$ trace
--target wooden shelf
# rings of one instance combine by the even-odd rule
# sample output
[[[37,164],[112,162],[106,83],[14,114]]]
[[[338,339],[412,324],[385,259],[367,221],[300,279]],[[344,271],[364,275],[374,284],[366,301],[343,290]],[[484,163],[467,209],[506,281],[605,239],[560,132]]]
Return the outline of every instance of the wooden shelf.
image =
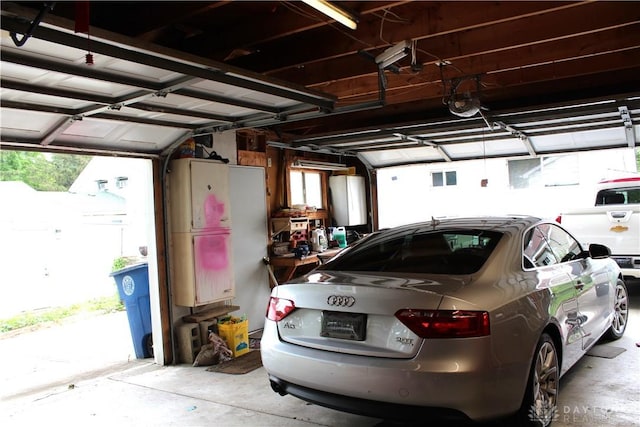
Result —
[[[326,219],[328,218],[328,214],[326,210],[319,210],[321,211],[313,212],[307,212],[306,217],[311,220],[321,220]]]
[[[240,309],[240,306],[230,305],[226,305],[224,306],[214,307],[214,308],[184,316],[182,318],[185,322],[190,323],[196,323],[207,320],[227,315],[228,313],[236,311]]]

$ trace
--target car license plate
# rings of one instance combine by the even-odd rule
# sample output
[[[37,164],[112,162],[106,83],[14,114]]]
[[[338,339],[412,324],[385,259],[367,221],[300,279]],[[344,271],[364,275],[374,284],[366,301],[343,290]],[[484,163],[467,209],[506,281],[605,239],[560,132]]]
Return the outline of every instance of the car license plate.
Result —
[[[320,336],[325,337],[343,339],[347,340],[364,341],[366,337],[366,324],[367,318],[366,314],[350,313],[327,311],[322,311],[322,326]]]

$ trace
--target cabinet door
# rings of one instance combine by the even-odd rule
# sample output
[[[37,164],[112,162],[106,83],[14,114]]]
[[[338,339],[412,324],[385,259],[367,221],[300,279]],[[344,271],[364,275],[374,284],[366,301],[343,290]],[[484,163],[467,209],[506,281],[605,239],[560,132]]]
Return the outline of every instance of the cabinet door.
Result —
[[[223,227],[227,228],[231,226],[230,217],[230,208],[228,192],[228,166],[225,164],[214,163],[209,161],[192,161],[191,168],[191,196],[192,226],[194,231],[204,230]]]
[[[191,197],[191,174],[190,169],[191,163],[191,159],[178,159],[172,161],[170,165],[169,182],[168,188],[169,190],[168,195],[170,214],[170,228],[173,233],[180,232],[191,232],[193,220]]]
[[[195,293],[196,305],[206,304],[214,302],[232,299],[234,295],[233,264],[232,254],[231,237],[229,233],[220,233],[218,234],[210,234],[194,235],[193,240],[195,279]]]

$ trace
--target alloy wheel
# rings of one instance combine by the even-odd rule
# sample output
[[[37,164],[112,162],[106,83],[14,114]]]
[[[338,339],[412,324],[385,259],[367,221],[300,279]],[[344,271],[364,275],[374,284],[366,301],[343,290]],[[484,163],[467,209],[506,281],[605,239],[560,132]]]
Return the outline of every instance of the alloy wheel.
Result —
[[[544,425],[548,425],[552,421],[557,410],[556,405],[558,390],[559,371],[556,351],[551,341],[543,341],[538,351],[536,358],[533,381],[533,408],[538,420]]]
[[[621,335],[624,333],[626,327],[628,316],[628,299],[626,289],[623,285],[618,284],[616,287],[616,292],[614,310],[614,316],[612,324],[612,329],[616,334]]]

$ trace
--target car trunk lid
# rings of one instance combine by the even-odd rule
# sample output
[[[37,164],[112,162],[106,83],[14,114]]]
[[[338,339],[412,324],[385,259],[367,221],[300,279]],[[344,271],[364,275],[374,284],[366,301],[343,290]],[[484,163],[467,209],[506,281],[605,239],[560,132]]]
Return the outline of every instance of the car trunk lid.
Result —
[[[277,323],[280,336],[283,341],[297,345],[329,351],[377,357],[408,358],[416,354],[423,340],[395,316],[402,309],[437,310],[444,295],[454,293],[469,281],[469,277],[425,278],[389,276],[379,273],[372,275],[360,273],[339,273],[323,271],[307,275],[298,282],[280,286],[274,289],[272,296],[293,302],[296,309]]]

